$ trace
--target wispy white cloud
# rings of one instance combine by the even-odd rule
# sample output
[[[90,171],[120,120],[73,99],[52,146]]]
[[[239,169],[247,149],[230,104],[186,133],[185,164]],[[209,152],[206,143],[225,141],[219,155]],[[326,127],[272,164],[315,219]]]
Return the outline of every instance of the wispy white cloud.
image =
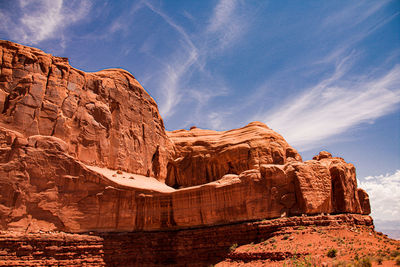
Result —
[[[134,3],[130,6],[128,10],[123,10],[126,12],[124,12],[112,22],[107,31],[107,35],[116,33],[117,32],[122,31],[123,33],[128,34],[130,30],[131,24],[130,26],[130,21],[140,9],[144,7],[144,2],[140,1],[135,3]]]
[[[357,79],[344,79],[345,75],[350,65],[348,57],[338,64],[333,74],[329,77],[323,80],[313,87],[307,89],[302,93],[291,98],[283,105],[260,116],[268,125],[279,132],[293,145],[302,150],[305,150],[317,145],[320,141],[325,140],[332,136],[342,133],[351,128],[365,122],[370,122],[395,110],[400,102],[400,66],[396,66],[382,76],[373,78],[364,77]]]
[[[232,15],[233,14],[237,4],[237,0],[220,0],[213,10],[213,14],[210,19],[207,31],[212,32],[217,32],[223,30],[230,23]]]
[[[240,2],[236,0],[219,0],[216,6],[214,7],[213,12],[209,20],[207,28],[205,30],[205,34],[208,40],[209,46],[212,47],[211,50],[215,50],[224,49],[230,45],[244,33],[246,28],[248,25],[249,18],[242,15],[247,12],[239,12],[240,6]]]
[[[223,126],[222,126],[224,122],[223,123],[224,118],[226,115],[225,113],[217,112],[212,112],[208,114],[207,115],[211,128],[216,130],[220,130]]]
[[[305,89],[300,93],[288,99],[279,106],[269,110],[260,112],[253,116],[252,120],[262,120],[283,135],[291,144],[304,151],[318,146],[323,142],[329,142],[330,137],[341,134],[363,123],[368,122],[372,123],[375,119],[390,113],[397,109],[400,102],[400,66],[395,66],[381,76],[375,75],[373,71],[367,75],[348,75],[353,71],[352,67],[356,64],[356,59],[362,56],[362,53],[354,49],[357,44],[399,15],[398,11],[389,16],[382,16],[375,19],[377,23],[372,26],[364,27],[357,32],[337,41],[337,45],[327,55],[313,61],[307,62],[307,67],[314,70],[334,68],[332,74],[315,85]],[[357,23],[362,23],[382,9],[390,1],[383,1],[367,6],[355,3],[330,16],[320,25],[326,31],[329,27],[341,27],[342,24],[353,25],[350,21]],[[363,14],[354,19],[354,15],[360,8],[364,10]]]
[[[1,12],[0,16],[1,24],[1,28],[6,31],[9,36],[18,42],[29,44],[37,44],[45,40],[55,38],[65,39],[63,35],[63,30],[69,25],[81,20],[89,11],[91,6],[91,2],[87,0],[83,1],[71,1],[65,2],[62,0],[35,0],[31,1],[25,0],[20,0],[18,2],[21,15],[17,18],[12,16],[14,14],[8,14]]]
[[[396,173],[383,175],[365,177],[362,181],[358,181],[358,186],[366,190],[370,197],[371,209],[371,215],[374,219],[376,225],[384,230],[385,229],[398,229],[400,225],[400,169],[395,172]]]
[[[396,12],[389,16],[383,16],[376,20],[378,22],[374,25],[363,29],[351,34],[349,37],[345,38],[341,41],[337,40],[337,44],[335,48],[327,55],[321,59],[317,60],[314,64],[318,64],[331,63],[337,61],[337,59],[343,57],[344,54],[348,52],[349,49],[353,49],[357,44],[394,19],[400,15],[400,12]],[[352,27],[357,24],[353,20],[355,19],[351,16],[352,12],[362,13],[364,12],[357,12],[357,8],[360,2],[354,6],[346,9],[347,16],[343,16],[346,18],[336,18],[337,14],[332,18],[328,18],[330,22],[328,26],[326,22],[321,24],[320,31],[328,31],[332,30],[332,27],[341,28],[345,25],[344,27]],[[358,24],[359,23],[365,20],[370,16],[377,12],[390,1],[380,1],[382,2],[377,2],[373,5],[362,15],[362,19],[358,18]]]
[[[160,105],[160,111],[164,118],[167,118],[172,115],[175,111],[174,107],[182,100],[182,78],[197,61],[199,57],[199,53],[198,49],[194,44],[191,38],[181,26],[176,23],[165,13],[148,2],[144,2],[145,5],[156,14],[160,16],[166,23],[180,35],[181,39],[179,50],[174,54],[174,58],[165,63],[163,74],[158,81],[159,86],[163,95]]]
[[[326,29],[326,27],[332,26],[337,27],[338,24],[344,25],[346,27],[353,27],[363,22],[373,15],[382,8],[392,0],[382,0],[380,1],[376,1],[369,4],[365,5],[365,2],[356,1],[351,3],[339,11],[330,15],[330,16],[326,17],[321,24],[322,28]],[[345,23],[351,19],[352,23]]]
[[[197,49],[193,43],[191,39],[184,29],[184,28],[179,25],[172,20],[169,16],[160,10],[156,8],[148,2],[144,2],[144,4],[154,12],[163,18],[165,22],[173,28],[178,32],[180,33],[184,40],[190,48],[192,50],[197,53]]]
[[[160,111],[164,118],[170,118],[175,112],[178,106],[184,99],[185,102],[194,101],[194,117],[199,117],[199,108],[206,105],[211,100],[215,97],[225,94],[227,90],[222,90],[224,82],[218,77],[210,74],[204,67],[217,50],[219,51],[228,47],[227,43],[231,43],[238,38],[246,23],[239,23],[237,4],[236,0],[229,1],[221,0],[215,6],[208,23],[204,29],[200,29],[196,34],[188,34],[184,28],[173,20],[169,15],[148,1],[142,2],[152,11],[163,19],[165,23],[171,27],[179,36],[176,48],[166,60],[162,63],[163,73],[155,82],[160,89],[162,97],[160,103]],[[220,85],[219,90],[212,90],[215,88],[205,88],[200,85],[190,85],[190,81],[192,72],[202,76],[204,80],[212,80],[214,84]],[[189,16],[189,20],[194,20],[194,16]],[[145,46],[142,50],[148,50]],[[199,121],[205,118],[198,118]]]

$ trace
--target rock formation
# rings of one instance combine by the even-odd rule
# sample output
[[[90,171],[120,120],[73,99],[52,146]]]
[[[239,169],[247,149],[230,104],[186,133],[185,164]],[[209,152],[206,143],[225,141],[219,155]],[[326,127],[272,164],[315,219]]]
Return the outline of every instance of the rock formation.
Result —
[[[303,162],[299,154],[278,134],[262,123],[254,122],[242,128],[223,132],[197,129],[166,132],[155,101],[149,96],[132,75],[123,70],[106,70],[94,73],[85,73],[70,66],[65,58],[54,57],[36,49],[1,40],[0,108],[0,229],[29,232],[58,230],[71,232],[104,231],[168,230],[227,224],[235,222],[308,214],[333,213],[370,214],[368,194],[357,186],[354,166],[323,151],[312,160]]]
[[[175,187],[185,187],[203,184],[219,179],[226,174],[239,174],[246,170],[255,169],[260,170],[261,164],[269,164],[282,165],[291,161],[301,161],[301,157],[296,150],[289,146],[282,136],[270,129],[265,124],[258,122],[253,122],[245,127],[223,132],[193,128],[189,131],[183,130],[179,130],[167,133],[175,145],[175,160],[168,163],[168,174],[166,182],[169,185]]]
[[[125,71],[117,69],[111,69],[93,73],[86,73],[71,67],[68,63],[68,59],[51,56],[37,49],[28,47],[5,41],[1,41],[0,46],[1,69],[0,80],[0,97],[1,125],[8,129],[12,129],[27,137],[38,135],[57,137],[65,142],[68,154],[78,160],[91,165],[103,166],[114,169],[121,169],[140,174],[165,179],[170,142],[165,133],[163,122],[160,116],[155,102],[131,74]]]
[[[100,233],[96,232],[80,234],[62,233],[40,233],[0,232],[0,266],[130,266],[209,266],[223,260],[230,251],[230,247],[234,244],[244,244],[272,238],[278,238],[284,234],[293,232],[300,228],[311,227],[315,228],[324,227],[351,229],[359,231],[360,227],[369,229],[373,228],[371,217],[357,214],[341,214],[337,215],[324,215],[280,218],[253,222],[247,222],[177,231],[158,231],[150,232],[144,231],[123,233],[107,232]],[[326,235],[322,237],[326,239]]]

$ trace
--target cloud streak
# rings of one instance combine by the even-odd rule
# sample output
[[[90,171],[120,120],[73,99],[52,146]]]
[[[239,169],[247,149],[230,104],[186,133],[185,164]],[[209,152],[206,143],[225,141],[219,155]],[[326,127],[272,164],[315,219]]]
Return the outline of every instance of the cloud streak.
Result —
[[[165,23],[171,27],[180,37],[177,43],[177,49],[171,53],[171,57],[164,61],[162,73],[164,73],[156,82],[158,87],[162,93],[160,105],[160,112],[166,120],[174,114],[177,106],[185,99],[185,102],[195,101],[195,110],[199,111],[199,106],[205,106],[211,98],[222,95],[226,93],[226,89],[216,90],[210,90],[210,88],[197,88],[200,84],[193,86],[189,86],[192,72],[202,76],[204,80],[212,80],[222,88],[224,82],[209,73],[204,67],[215,52],[228,47],[227,44],[232,42],[240,36],[241,29],[237,27],[237,1],[220,0],[214,8],[213,12],[205,28],[200,30],[197,34],[189,35],[182,26],[177,23],[163,11],[147,1],[143,4],[163,19]],[[198,117],[199,112],[195,112],[194,116]]]
[[[343,77],[349,67],[348,59],[344,59],[341,63],[337,65],[333,74],[319,83],[315,86],[307,89],[302,93],[291,98],[279,108],[267,113],[262,116],[263,121],[283,135],[292,144],[302,150],[310,149],[320,141],[325,140],[332,136],[343,133],[353,127],[363,123],[372,121],[395,110],[400,102],[400,65],[395,66],[383,76],[368,80],[365,76],[360,79],[351,79],[345,80]]]
[[[313,86],[306,88],[300,93],[289,98],[278,107],[267,111],[259,113],[253,116],[253,120],[261,120],[285,136],[289,143],[304,151],[318,146],[323,142],[327,142],[332,137],[343,133],[363,123],[372,122],[382,116],[389,114],[398,108],[400,101],[400,66],[396,65],[381,76],[374,75],[373,72],[363,76],[348,75],[353,71],[352,67],[356,62],[355,58],[362,55],[354,49],[357,44],[391,21],[399,15],[398,12],[386,17],[381,16],[375,20],[376,24],[364,27],[355,34],[349,35],[345,38],[326,56],[308,63],[308,66],[318,70],[333,66],[334,70],[331,75]],[[382,1],[368,7],[352,4],[341,11],[330,16],[321,23],[321,29],[327,30],[337,28],[343,29],[341,25],[348,28],[364,22],[383,8],[390,1]],[[361,8],[366,9],[357,18],[353,18],[356,11]],[[355,19],[354,23],[346,23]]]
[[[199,57],[198,48],[195,46],[190,37],[182,27],[176,23],[166,14],[159,9],[158,9],[148,2],[144,2],[145,5],[156,14],[162,18],[166,23],[180,35],[183,41],[180,48],[179,53],[175,53],[174,59],[170,62],[164,64],[164,73],[158,83],[163,95],[163,101],[161,102],[160,109],[161,115],[162,113],[165,119],[172,115],[176,111],[172,108],[177,105],[182,100],[182,83],[181,79],[197,61]],[[182,54],[182,49],[186,53]]]
[[[203,35],[205,36],[208,42],[207,46],[211,48],[210,50],[221,50],[225,49],[241,36],[248,24],[248,17],[246,21],[239,11],[240,7],[240,2],[236,0],[220,0],[214,8],[212,15],[209,20],[208,25]]]
[[[10,37],[18,42],[29,44],[37,44],[45,40],[56,38],[64,39],[63,31],[66,27],[84,18],[89,11],[92,4],[88,1],[70,1],[66,3],[62,0],[34,0],[36,1],[18,0],[18,6],[22,16],[14,17],[10,14],[0,13],[1,26],[3,30],[5,30]]]
[[[337,26],[338,22],[342,22],[345,27],[353,27],[363,22],[373,15],[382,8],[390,2],[390,0],[383,0],[374,2],[368,5],[363,5],[366,3],[360,2],[352,2],[351,5],[347,6],[340,11],[333,14],[324,19],[321,25],[323,29],[328,26]],[[345,23],[351,19],[352,23]]]
[[[224,28],[230,23],[230,19],[232,15],[233,14],[237,4],[237,0],[220,0],[213,10],[213,14],[211,18],[210,19],[207,29],[208,32],[218,32],[222,30]]]

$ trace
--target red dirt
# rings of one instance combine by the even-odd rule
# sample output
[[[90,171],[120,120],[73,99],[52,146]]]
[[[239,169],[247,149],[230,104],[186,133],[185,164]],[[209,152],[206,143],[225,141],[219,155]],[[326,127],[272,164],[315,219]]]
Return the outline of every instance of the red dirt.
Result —
[[[400,241],[391,239],[367,226],[354,226],[350,228],[346,228],[333,226],[302,226],[288,228],[276,233],[276,235],[262,242],[243,245],[236,248],[232,247],[232,251],[225,260],[217,264],[218,267],[229,266],[372,266],[361,264],[370,261],[373,266],[395,266],[395,259],[400,253]],[[327,256],[329,249],[337,249],[336,256],[331,258]]]

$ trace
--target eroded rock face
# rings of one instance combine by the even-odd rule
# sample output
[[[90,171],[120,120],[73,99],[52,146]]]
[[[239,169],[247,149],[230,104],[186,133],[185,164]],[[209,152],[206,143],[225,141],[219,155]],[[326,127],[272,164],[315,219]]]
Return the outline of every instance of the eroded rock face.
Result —
[[[40,135],[58,137],[66,142],[69,154],[78,160],[88,164],[108,167],[114,169],[122,169],[136,173],[165,179],[168,156],[171,144],[165,133],[163,122],[155,102],[131,74],[123,70],[113,69],[92,73],[86,73],[71,67],[66,58],[55,57],[36,49],[5,41],[0,41],[0,102],[1,122],[4,127],[16,130],[26,136]]]
[[[303,162],[299,154],[279,135],[262,123],[254,122],[242,128],[221,132],[193,128],[189,131],[181,130],[166,133],[155,102],[128,72],[121,70],[107,70],[94,73],[85,73],[69,66],[66,59],[50,56],[39,50],[1,40],[0,107],[2,111],[0,118],[0,229],[30,232],[55,230],[72,232],[97,231],[126,231],[179,229],[306,214],[335,213],[370,213],[368,194],[357,186],[354,166],[323,151],[312,160]]]
[[[362,214],[363,214],[367,215],[371,213],[371,209],[369,199],[369,197],[366,191],[360,188],[357,189],[358,197],[360,202]]]
[[[187,228],[230,223],[234,222],[303,214],[338,213],[350,212],[358,214],[362,210],[366,213],[367,194],[362,191],[355,191],[355,211],[350,211],[348,206],[334,206],[337,197],[331,187],[333,179],[327,166],[334,164],[335,168],[347,166],[344,162],[340,166],[334,159],[329,159],[332,163],[318,161],[290,162],[284,165],[270,164],[262,164],[259,169],[247,170],[238,175],[228,174],[216,181],[202,185],[178,190],[155,190],[129,186],[126,182],[117,183],[103,173],[95,171],[68,155],[67,144],[59,138],[50,136],[31,136],[27,138],[16,132],[0,128],[1,143],[3,148],[0,157],[0,226],[4,229],[33,232],[41,230],[52,230],[75,232],[96,231],[127,231]],[[359,205],[358,195],[362,196],[363,210]],[[125,181],[130,178],[120,178]]]
[[[179,130],[167,133],[175,145],[175,155],[174,160],[168,166],[168,174],[166,182],[169,185],[177,188],[203,184],[209,182],[219,179],[226,174],[239,174],[246,170],[255,169],[259,169],[261,164],[273,164],[282,165],[289,161],[301,161],[301,156],[279,134],[268,128],[265,124],[258,122],[253,122],[242,128],[222,132],[193,128],[189,131],[185,130]]]

